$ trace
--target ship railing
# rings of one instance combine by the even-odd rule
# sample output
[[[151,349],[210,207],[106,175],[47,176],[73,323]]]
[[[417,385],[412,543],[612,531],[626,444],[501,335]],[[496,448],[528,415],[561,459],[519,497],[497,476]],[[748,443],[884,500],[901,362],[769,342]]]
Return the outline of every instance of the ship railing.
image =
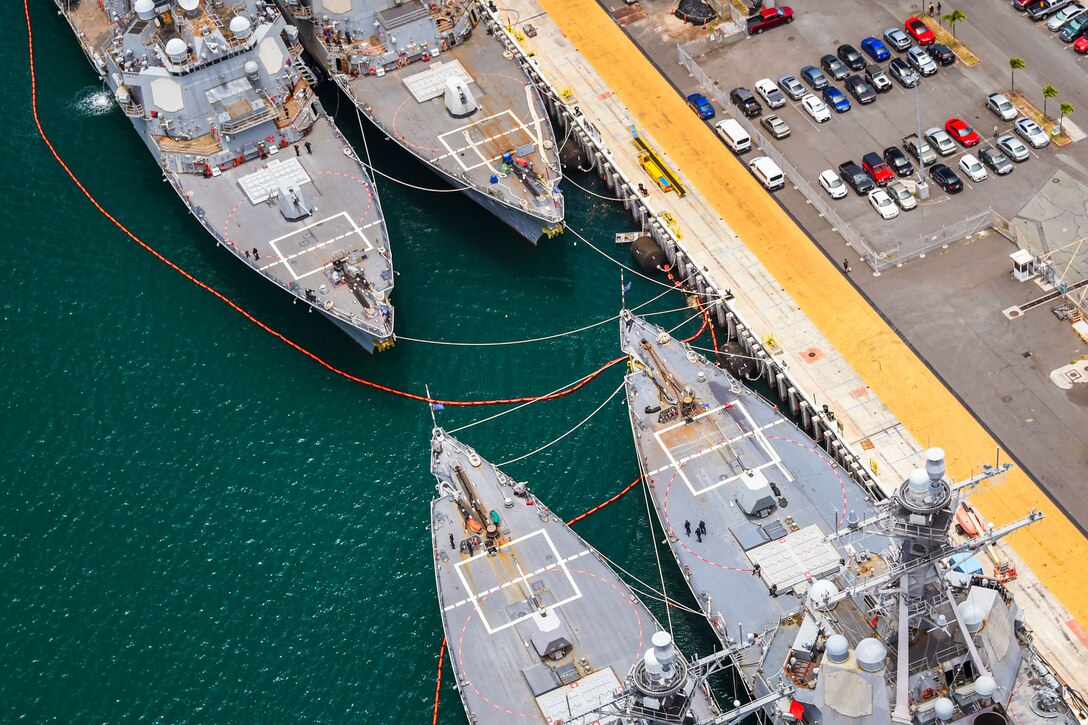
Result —
[[[125,103],[118,101],[118,105],[126,116],[136,118],[144,118],[145,115],[145,111],[142,105],[136,102],[132,101]]]
[[[300,19],[313,19],[313,11],[311,6],[299,0],[288,0],[287,6],[294,17]]]
[[[225,133],[236,134],[272,119],[276,117],[277,113],[274,105],[267,99],[261,98],[265,105],[241,117],[222,124],[222,131]]]

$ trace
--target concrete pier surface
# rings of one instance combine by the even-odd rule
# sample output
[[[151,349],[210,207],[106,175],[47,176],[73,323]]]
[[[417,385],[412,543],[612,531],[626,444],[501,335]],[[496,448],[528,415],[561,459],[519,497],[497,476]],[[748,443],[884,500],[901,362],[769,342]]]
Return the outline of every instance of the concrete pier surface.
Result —
[[[791,372],[818,404],[828,404],[841,422],[844,437],[866,456],[886,489],[923,461],[922,450],[934,444],[947,450],[950,475],[963,479],[982,463],[994,463],[999,444],[874,308],[828,256],[690,110],[684,100],[594,0],[513,0],[499,8],[522,45],[572,106],[577,106],[601,133],[611,162],[652,190],[649,202],[655,210],[670,212],[677,218],[685,249],[719,289],[731,289],[737,298],[733,304],[760,336],[774,335]],[[1043,511],[1046,520],[1010,537],[1001,554],[1017,562],[1021,578],[1014,584],[1044,653],[1072,683],[1084,688],[1083,660],[1088,653],[1088,602],[1077,590],[1088,577],[1085,537],[1024,471],[1015,468],[1003,484],[976,494],[972,500],[987,518],[999,524],[1023,516],[1031,507]],[[682,200],[658,190],[640,170],[628,126],[634,123],[685,182],[689,193]],[[533,25],[535,36],[524,34],[525,25]]]

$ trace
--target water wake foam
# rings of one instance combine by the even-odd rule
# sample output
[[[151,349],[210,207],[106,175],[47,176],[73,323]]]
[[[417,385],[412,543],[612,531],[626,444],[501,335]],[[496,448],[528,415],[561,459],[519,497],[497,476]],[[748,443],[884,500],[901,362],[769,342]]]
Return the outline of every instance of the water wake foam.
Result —
[[[74,112],[79,115],[87,117],[104,115],[113,111],[116,105],[111,93],[100,87],[85,89],[72,101],[71,105]]]

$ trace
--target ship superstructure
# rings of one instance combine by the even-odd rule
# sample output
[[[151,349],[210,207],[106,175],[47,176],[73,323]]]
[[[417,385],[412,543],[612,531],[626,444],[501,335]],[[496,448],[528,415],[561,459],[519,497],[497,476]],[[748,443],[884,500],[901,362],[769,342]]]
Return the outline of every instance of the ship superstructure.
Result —
[[[1076,722],[1083,700],[1063,684],[1032,646],[1032,636],[1012,593],[994,578],[984,578],[961,563],[1011,531],[1042,518],[1034,509],[1025,518],[961,542],[950,537],[957,508],[968,494],[1000,477],[1010,466],[985,466],[978,475],[958,483],[948,479],[941,449],[927,450],[925,466],[912,472],[889,498],[861,487],[775,406],[664,330],[626,312],[621,317],[621,341],[633,367],[626,381],[629,410],[639,462],[662,528],[685,578],[750,691],[758,697],[789,683],[794,691],[765,708],[771,722],[843,725],[956,723],[986,725]]]
[[[298,27],[306,49],[375,126],[423,163],[535,244],[542,235],[550,236],[561,230],[565,202],[559,187],[561,171],[553,130],[537,91],[512,54],[488,33],[477,30],[485,12],[472,0],[276,0]]]
[[[451,663],[469,722],[501,724],[527,719],[572,725],[607,723],[615,725],[685,725],[738,722],[761,706],[758,701],[722,714],[710,695],[707,678],[727,664],[727,655],[719,653],[699,660],[686,660],[644,605],[597,552],[546,507],[524,483],[513,480],[471,448],[437,427],[432,436],[431,470],[437,479],[437,495],[430,506],[438,595]]]
[[[92,63],[182,199],[204,227],[240,261],[325,316],[369,350],[392,344],[394,319],[389,297],[394,283],[389,241],[379,201],[367,173],[316,98],[295,31],[272,5],[255,0],[56,0]]]

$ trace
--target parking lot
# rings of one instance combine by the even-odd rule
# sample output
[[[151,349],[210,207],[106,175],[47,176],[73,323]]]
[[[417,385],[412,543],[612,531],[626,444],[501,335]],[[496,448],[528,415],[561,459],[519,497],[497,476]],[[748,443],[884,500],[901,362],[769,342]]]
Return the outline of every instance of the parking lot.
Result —
[[[966,150],[958,146],[955,153],[937,160],[953,168],[964,183],[964,191],[950,196],[930,181],[930,198],[914,209],[885,222],[872,208],[867,198],[853,194],[832,203],[838,214],[878,252],[892,250],[900,240],[929,234],[993,207],[1002,214],[1013,216],[1030,196],[1054,174],[1054,144],[1042,149],[1030,149],[1031,157],[1002,178],[991,172],[986,180],[974,183],[957,167],[961,156],[991,146],[995,135],[1011,132],[1012,122],[1003,122],[985,108],[985,95],[1004,89],[993,86],[979,67],[966,68],[960,62],[940,67],[936,75],[923,78],[916,89],[906,89],[893,79],[893,89],[879,95],[873,103],[861,106],[850,95],[851,109],[819,125],[802,110],[799,102],[787,99],[787,106],[772,110],[764,106],[763,115],[777,114],[791,126],[791,136],[774,142],[776,149],[817,188],[816,180],[823,169],[836,169],[848,159],[860,164],[864,153],[882,151],[893,144],[902,148],[902,138],[920,129],[941,128],[950,117],[960,117],[983,137],[982,145]],[[869,35],[880,38],[887,27],[902,27],[902,19],[874,2],[864,0],[858,3],[825,3],[816,8],[808,3],[792,3],[798,18],[791,24],[705,54],[697,62],[726,92],[739,85],[752,90],[757,80],[789,74],[799,77],[803,65],[818,65],[822,56],[835,53],[837,47],[846,42],[860,49],[861,40]],[[734,116],[739,112],[733,107],[717,110]],[[846,93],[840,80],[831,83]],[[892,58],[905,56],[892,50]],[[878,64],[886,69],[890,61]]]

